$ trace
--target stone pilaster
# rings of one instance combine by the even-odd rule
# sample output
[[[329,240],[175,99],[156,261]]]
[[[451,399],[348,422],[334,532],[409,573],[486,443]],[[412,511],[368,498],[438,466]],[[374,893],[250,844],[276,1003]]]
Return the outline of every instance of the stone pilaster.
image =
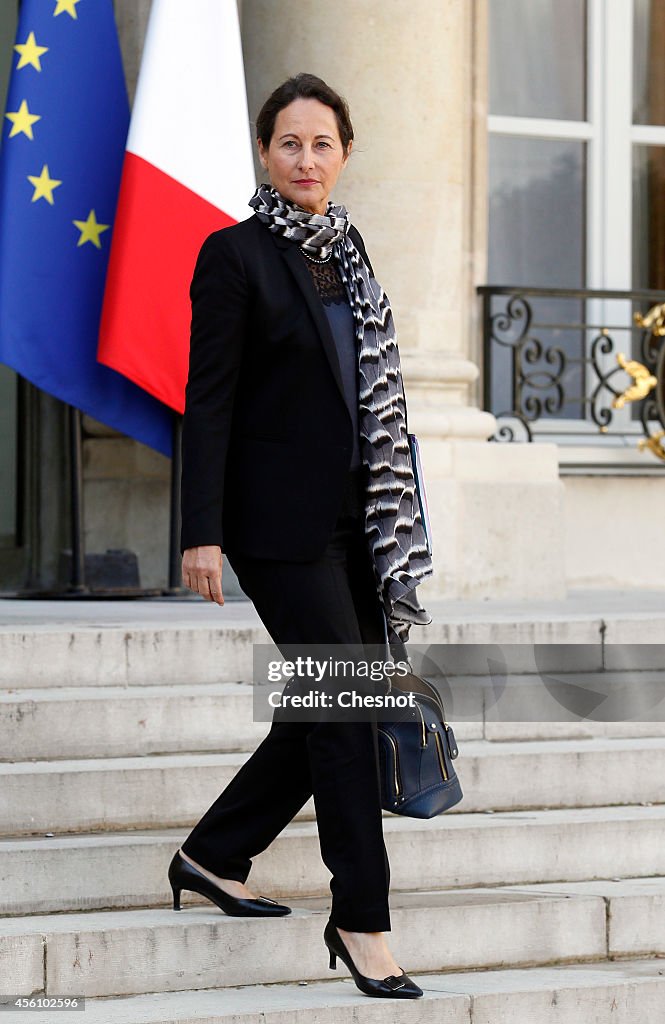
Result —
[[[487,202],[486,148],[487,75],[486,0],[363,0],[336,0],[335,4],[289,0],[242,0],[242,27],[250,116],[255,117],[264,99],[284,78],[303,70],[320,75],[348,98],[356,135],[353,155],[333,197],[346,205],[365,239],[376,272],[393,303],[409,405],[409,427],[420,436],[435,544],[436,576],[423,585],[423,596],[561,596],[564,592],[562,497],[555,447],[487,444],[495,428],[495,418],[477,408],[480,353],[476,285],[485,281]]]

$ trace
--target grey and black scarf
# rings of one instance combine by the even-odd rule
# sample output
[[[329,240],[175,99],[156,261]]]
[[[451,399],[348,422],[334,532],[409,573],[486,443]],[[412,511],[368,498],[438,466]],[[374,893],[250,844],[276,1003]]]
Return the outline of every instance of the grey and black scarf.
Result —
[[[365,500],[365,531],[373,563],[377,591],[386,616],[389,643],[406,643],[411,624],[428,624],[432,618],[420,604],[414,589],[434,572],[416,492],[407,433],[405,400],[392,310],[386,293],[372,275],[348,232],[350,221],[345,206],[328,203],[326,214],[313,214],[284,198],[276,189],[265,184],[258,187],[249,203],[256,215],[271,231],[298,242],[307,253],[321,260],[334,253],[354,316],[359,355],[359,421],[361,456],[369,471]]]

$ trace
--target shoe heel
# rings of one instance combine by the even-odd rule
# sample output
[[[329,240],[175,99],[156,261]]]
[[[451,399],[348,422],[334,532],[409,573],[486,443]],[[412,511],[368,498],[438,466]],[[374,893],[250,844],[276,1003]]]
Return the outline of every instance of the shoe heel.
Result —
[[[173,888],[173,907],[174,911],[181,911],[180,898],[181,890],[179,889]]]
[[[337,957],[336,952],[329,950],[330,955],[329,960],[329,969],[333,970],[336,969]]]

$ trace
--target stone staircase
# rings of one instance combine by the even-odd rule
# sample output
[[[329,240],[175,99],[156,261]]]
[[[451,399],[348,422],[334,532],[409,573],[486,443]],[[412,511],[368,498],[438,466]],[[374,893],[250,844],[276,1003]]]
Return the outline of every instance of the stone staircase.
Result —
[[[321,862],[311,800],[270,849],[256,859],[250,881],[256,890],[292,904],[293,915],[275,920],[229,919],[204,899],[184,891],[182,913],[172,912],[166,869],[173,852],[269,726],[252,720],[252,643],[268,640],[249,604],[230,601],[222,611],[197,602],[158,602],[69,604],[0,602],[0,660],[0,996],[86,996],[86,1024],[292,1024],[336,1024],[390,1021],[483,1024],[662,1024],[665,1015],[665,724],[657,721],[607,722],[498,720],[485,705],[469,711],[470,675],[449,676],[460,756],[456,763],[465,799],[449,813],[425,822],[385,815],[385,834],[392,867],[392,946],[398,960],[425,988],[423,1000],[394,1003],[368,999],[357,991],[344,967],[330,973],[322,935],[329,905],[328,874]],[[634,666],[612,664],[610,647],[604,662],[619,686],[662,693],[665,670],[658,647],[665,634],[665,613],[585,610],[492,607],[435,609],[435,622],[417,635],[422,643],[608,645],[608,639],[637,645]],[[547,702],[547,694],[526,666],[507,699]],[[59,1010],[58,1021],[74,1024],[80,1011]],[[2,1021],[25,1020],[23,1011],[4,1010]],[[567,678],[593,684],[593,675],[569,672]]]

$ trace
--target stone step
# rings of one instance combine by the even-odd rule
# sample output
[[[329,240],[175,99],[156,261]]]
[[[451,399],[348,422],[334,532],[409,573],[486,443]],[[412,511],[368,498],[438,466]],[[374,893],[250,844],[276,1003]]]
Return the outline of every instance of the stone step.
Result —
[[[366,998],[350,980],[298,984],[250,985],[238,988],[190,990],[100,999],[85,999],[85,1024],[286,1024],[441,1024],[511,1024],[530,1020],[539,1024],[662,1024],[665,1001],[665,963],[655,958],[620,962],[606,961],[590,964],[413,975],[425,994],[415,1001],[379,1001]],[[60,1024],[80,1024],[81,1011],[58,1010]],[[18,1024],[25,1020],[25,1012],[4,1012],[5,1024]]]
[[[328,899],[296,900],[291,916],[272,919],[231,918],[213,907],[189,906],[177,914],[171,909],[124,910],[3,919],[0,923],[0,958],[17,994],[40,992],[103,996],[328,979],[328,960],[321,935],[330,910]],[[662,905],[664,879],[598,883],[596,892],[575,891],[574,884],[559,883],[554,892],[539,886],[506,887],[392,894],[391,902],[391,946],[398,962],[409,973],[525,966],[598,960],[628,955],[635,958],[665,954]],[[621,914],[619,902],[629,900],[629,912]]]
[[[659,958],[568,965],[564,967],[533,967],[520,970],[474,971],[414,975],[424,993],[421,999],[378,1002],[363,995],[350,980],[308,983],[304,985],[248,985],[241,988],[207,989],[132,995],[108,999],[88,998],[85,1002],[85,1024],[258,1024],[394,1024],[501,1024],[521,1024],[524,1020],[545,1024],[625,1024],[662,1024],[665,1001],[665,967]],[[60,1024],[79,1024],[81,1012],[57,1011]],[[18,1024],[25,1019],[25,1013],[6,1013],[7,1024]]]
[[[248,755],[242,753],[160,755],[147,757],[29,762],[0,765],[0,835],[11,835],[186,826],[192,826],[225,786]],[[665,738],[620,739],[595,739],[497,743],[473,739],[463,744],[456,765],[465,799],[453,809],[453,814],[485,810],[511,810],[533,808],[603,806],[615,804],[657,803],[662,800],[662,781],[665,776]],[[301,816],[312,816],[311,800]]]
[[[665,877],[658,877],[634,879],[588,880],[563,883],[539,883],[531,887],[533,891],[554,894],[564,892],[575,898],[593,896],[600,896],[605,900],[608,912],[608,953],[624,956],[665,955]]]
[[[252,721],[252,687],[235,683],[160,686],[109,686],[48,688],[0,692],[0,760],[12,762],[35,759],[54,760],[77,758],[102,758],[202,751],[245,751],[253,749],[269,729],[270,723]]]
[[[106,623],[81,627],[66,621],[59,625],[31,626],[22,630],[0,629],[0,685],[5,688],[28,689],[55,686],[163,685],[191,679],[199,683],[214,682],[233,682],[252,679],[252,643],[269,643],[269,637],[257,618],[245,615],[239,621],[212,627],[204,623],[169,626],[119,627]]]
[[[0,956],[18,995],[34,992],[104,996],[313,980],[329,977],[322,933],[330,908],[326,899],[296,900],[291,916],[275,919],[229,918],[215,908],[187,907],[179,913],[164,909],[98,912],[6,919],[0,923]],[[581,962],[623,957],[640,958],[665,955],[664,878],[406,893],[394,893],[391,900],[392,947],[398,962],[410,973]]]
[[[198,683],[248,681],[252,679],[253,644],[269,644],[269,637],[250,602],[229,602],[222,608],[203,607],[203,602],[184,601],[156,609],[137,602],[119,602],[115,609],[110,602],[90,602],[92,609],[59,606],[47,616],[43,601],[37,610],[24,608],[23,622],[15,618],[0,625],[0,687],[30,689],[51,686],[168,685],[194,680]],[[652,611],[611,613],[538,610],[531,604],[510,610],[477,607],[465,614],[458,606],[433,608],[435,618],[431,625],[414,630],[411,640],[416,648],[425,649],[430,645],[445,645],[449,655],[447,672],[457,673],[454,645],[478,646],[551,644],[548,668],[553,671],[570,666],[568,650],[584,644],[584,656],[595,667],[622,670],[629,668],[664,670],[662,645],[665,637],[665,614]],[[469,651],[462,657],[468,675]],[[559,645],[562,649],[561,657],[554,652]]]
[[[265,643],[268,637],[251,602],[230,600],[221,608],[191,596],[184,599],[163,598],[122,601],[0,601],[0,686],[18,687],[116,685],[222,682],[251,678],[252,642]],[[443,644],[448,645],[514,644],[587,645],[598,647],[605,669],[634,667],[664,669],[662,645],[665,641],[665,603],[661,592],[571,591],[563,601],[510,601],[426,600],[434,622],[413,630],[411,639],[415,645]],[[634,652],[627,662],[626,651]]]
[[[384,832],[391,865],[392,890],[415,890],[422,887],[451,888],[601,878],[665,875],[665,805],[650,807],[622,807],[446,815],[427,821],[386,816]],[[101,909],[157,906],[172,903],[167,874],[168,863],[187,833],[180,829],[0,840],[0,914],[11,915]],[[329,894],[329,874],[321,860],[315,821],[291,824],[253,864],[250,883],[255,891],[279,900]],[[184,890],[183,903],[211,906],[205,898]]]
[[[252,750],[269,729],[269,722],[253,721],[253,687],[236,683],[134,686],[49,687],[0,691],[0,761],[54,760],[135,756],[168,753]],[[589,691],[612,693],[609,679],[617,692],[607,697],[612,706],[601,703],[597,714],[613,720],[576,719],[555,700],[538,678],[531,675],[509,679],[497,705],[483,696],[479,677],[452,677],[442,686],[448,718],[455,723],[458,740],[475,739],[508,740],[648,736],[665,736],[665,721],[659,721],[665,709],[665,673],[569,674],[560,677],[568,686],[581,685]],[[639,720],[615,719],[622,709],[642,712]]]

